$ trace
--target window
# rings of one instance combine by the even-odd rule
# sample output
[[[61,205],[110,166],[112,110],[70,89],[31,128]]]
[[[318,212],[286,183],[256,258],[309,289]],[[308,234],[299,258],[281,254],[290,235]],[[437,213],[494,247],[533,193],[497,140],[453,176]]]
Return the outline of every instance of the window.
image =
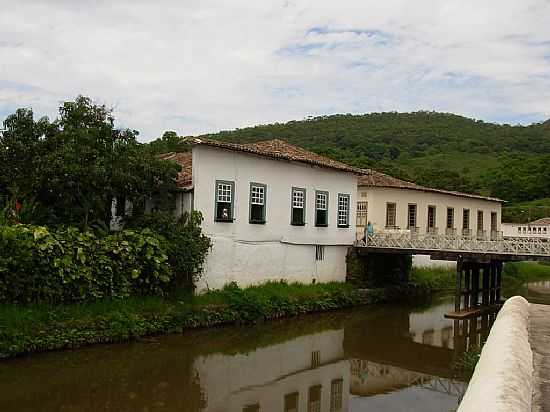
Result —
[[[318,351],[313,351],[311,354],[311,368],[314,369],[320,366],[321,362],[320,357],[320,351],[316,350]]]
[[[498,221],[497,212],[491,212],[491,231],[496,232],[498,228]]]
[[[266,220],[266,202],[267,186],[264,184],[254,183],[250,183],[250,197],[249,218],[249,222],[255,224],[264,224]]]
[[[307,411],[310,412],[321,412],[321,385],[317,385],[309,388],[308,395],[308,407]]]
[[[436,207],[434,206],[428,206],[428,232],[430,232],[434,231],[435,227],[436,217]]]
[[[322,191],[316,191],[316,199],[315,208],[316,212],[315,221],[315,225],[320,227],[324,227],[328,226],[328,192]]]
[[[482,232],[484,223],[483,221],[484,219],[484,215],[483,211],[479,210],[478,209],[477,216],[477,230]]]
[[[338,224],[338,227],[349,227],[349,217],[350,199],[350,195],[346,194],[338,194],[338,216],[337,220]]]
[[[324,260],[325,250],[325,246],[323,245],[316,245],[316,261],[322,261]]]
[[[356,226],[359,227],[365,227],[367,224],[367,218],[368,202],[364,201],[359,201],[361,202],[357,202],[357,207]]]
[[[454,208],[447,208],[447,219],[446,228],[449,229],[453,229],[454,227]]]
[[[299,392],[295,392],[285,395],[284,400],[284,412],[298,412]]]
[[[305,210],[306,190],[302,188],[292,188],[292,209],[291,224],[294,225],[301,226],[305,225]]]
[[[394,203],[387,203],[386,206],[386,227],[391,228],[397,227],[396,226],[396,204]]]
[[[521,233],[521,227],[518,227],[518,233]]]
[[[547,228],[543,228],[543,232],[546,233],[547,233]]]
[[[216,202],[215,221],[220,222],[233,222],[234,189],[234,182],[224,181],[216,181]]]
[[[407,219],[409,229],[413,229],[416,228],[417,224],[417,205],[415,204],[409,204],[408,207],[408,221]]]
[[[342,411],[342,406],[343,384],[343,379],[336,379],[331,382],[330,406],[330,412],[338,412]]]
[[[470,213],[469,209],[464,209],[463,212],[463,229],[468,230],[470,227],[469,222],[470,224]]]

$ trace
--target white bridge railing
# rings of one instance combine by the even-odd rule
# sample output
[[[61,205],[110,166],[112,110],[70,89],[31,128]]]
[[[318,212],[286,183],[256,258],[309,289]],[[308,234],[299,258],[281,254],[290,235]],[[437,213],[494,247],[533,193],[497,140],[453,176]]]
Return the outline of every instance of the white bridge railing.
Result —
[[[550,242],[533,239],[526,240],[521,239],[480,240],[455,236],[451,236],[432,234],[421,235],[413,232],[409,233],[397,232],[381,232],[368,235],[366,241],[360,240],[355,243],[357,247],[379,248],[411,250],[419,250],[449,252],[480,253],[491,253],[513,255],[522,255],[550,257]]]

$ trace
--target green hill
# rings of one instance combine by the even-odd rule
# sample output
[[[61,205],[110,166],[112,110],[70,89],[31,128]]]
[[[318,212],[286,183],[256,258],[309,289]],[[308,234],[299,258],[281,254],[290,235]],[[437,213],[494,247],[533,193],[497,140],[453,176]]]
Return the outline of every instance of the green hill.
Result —
[[[550,122],[523,126],[493,124],[452,114],[431,112],[397,113],[392,112],[361,115],[334,115],[226,131],[204,136],[229,142],[246,143],[275,138],[280,138],[318,153],[361,167],[370,167],[431,187],[466,191],[499,197],[512,202],[525,202],[550,196]]]

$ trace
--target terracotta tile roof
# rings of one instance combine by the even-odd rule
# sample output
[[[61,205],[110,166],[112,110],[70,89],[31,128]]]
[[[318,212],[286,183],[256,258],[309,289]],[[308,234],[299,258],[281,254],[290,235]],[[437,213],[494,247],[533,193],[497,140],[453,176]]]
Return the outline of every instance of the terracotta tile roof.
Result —
[[[550,225],[550,217],[545,217],[547,218],[542,218],[534,221],[528,224],[533,225]]]
[[[183,138],[182,143],[193,145],[205,145],[233,151],[243,152],[280,160],[295,161],[325,168],[329,168],[359,175],[358,186],[383,187],[417,190],[492,201],[505,202],[502,200],[473,194],[430,188],[396,178],[386,174],[370,169],[360,169],[332,159],[322,156],[278,139],[249,144],[242,144],[228,143],[209,139],[194,137]],[[180,153],[168,153],[160,155],[161,159],[175,161],[182,166],[182,170],[179,174],[177,180],[178,188],[190,188],[192,184],[192,157],[191,152],[182,152]]]
[[[358,186],[395,188],[415,190],[427,192],[438,193],[462,197],[472,198],[497,202],[504,203],[505,201],[497,198],[487,197],[479,195],[448,190],[438,189],[422,186],[415,183],[405,181],[371,169],[364,169],[364,174],[358,178]]]
[[[363,170],[329,158],[325,157],[288,143],[282,140],[277,139],[250,144],[237,144],[202,138],[190,137],[183,139],[183,143],[194,145],[205,145],[235,151],[243,152],[276,159],[300,162],[320,167],[333,169],[349,173],[362,174]]]
[[[192,185],[192,152],[172,152],[159,155],[159,159],[164,160],[173,161],[180,165],[182,169],[178,174],[176,179],[176,183],[179,188],[190,188]]]

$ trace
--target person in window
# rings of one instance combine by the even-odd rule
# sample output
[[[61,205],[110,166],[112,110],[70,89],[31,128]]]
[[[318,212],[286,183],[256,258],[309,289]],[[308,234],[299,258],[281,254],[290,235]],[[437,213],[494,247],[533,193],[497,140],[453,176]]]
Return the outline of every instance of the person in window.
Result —
[[[229,219],[229,210],[227,208],[223,208],[222,213],[222,219],[227,220]]]

